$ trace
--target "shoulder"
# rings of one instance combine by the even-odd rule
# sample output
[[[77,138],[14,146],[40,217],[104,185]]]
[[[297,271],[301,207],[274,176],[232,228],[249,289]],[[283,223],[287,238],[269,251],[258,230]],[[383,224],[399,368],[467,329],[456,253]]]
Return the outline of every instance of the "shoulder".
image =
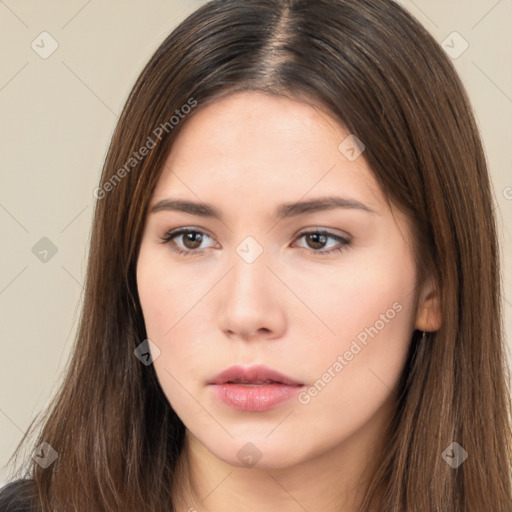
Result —
[[[0,489],[0,512],[35,512],[38,510],[32,506],[32,497],[34,494],[35,488],[35,484],[33,480],[25,479],[20,479],[9,483]]]

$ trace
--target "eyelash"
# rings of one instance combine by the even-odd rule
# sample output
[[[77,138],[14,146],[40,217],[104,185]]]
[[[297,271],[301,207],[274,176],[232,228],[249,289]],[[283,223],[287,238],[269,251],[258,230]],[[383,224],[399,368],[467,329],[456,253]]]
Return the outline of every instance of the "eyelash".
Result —
[[[315,234],[322,235],[335,240],[341,244],[341,245],[334,249],[322,250],[314,250],[303,247],[299,247],[299,249],[303,249],[316,255],[327,255],[343,251],[350,247],[352,240],[323,230],[314,230],[312,231],[306,231],[297,235],[297,240],[307,235]],[[190,233],[198,233],[210,237],[201,230],[189,228],[179,228],[181,229],[168,231],[165,235],[161,237],[161,243],[169,245],[172,251],[180,255],[187,256],[196,255],[205,249],[188,250],[178,249],[172,246],[176,237]]]

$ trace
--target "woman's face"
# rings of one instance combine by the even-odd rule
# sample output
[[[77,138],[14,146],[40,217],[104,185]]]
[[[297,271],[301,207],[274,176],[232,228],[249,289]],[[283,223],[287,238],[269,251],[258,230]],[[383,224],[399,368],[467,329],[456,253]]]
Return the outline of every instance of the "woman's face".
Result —
[[[361,447],[378,438],[393,406],[394,390],[404,364],[413,329],[417,328],[420,308],[408,221],[400,211],[390,209],[358,146],[335,120],[304,103],[252,91],[229,95],[198,111],[184,124],[174,144],[151,201],[137,265],[137,284],[148,336],[153,345],[154,368],[167,399],[194,438],[217,458],[236,466],[285,467],[322,455],[343,450],[359,441]],[[217,374],[234,365],[245,367],[261,364],[285,375],[303,386],[260,382],[268,375],[254,374],[250,383],[211,385]],[[184,228],[192,233],[171,235]]]

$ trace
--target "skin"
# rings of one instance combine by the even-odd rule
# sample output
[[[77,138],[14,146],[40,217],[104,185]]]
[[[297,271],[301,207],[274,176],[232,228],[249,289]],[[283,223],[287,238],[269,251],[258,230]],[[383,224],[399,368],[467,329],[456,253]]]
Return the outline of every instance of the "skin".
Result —
[[[363,156],[351,161],[337,147],[350,134],[328,114],[306,103],[253,91],[228,95],[209,104],[185,120],[166,162],[149,207],[168,197],[212,204],[222,215],[222,220],[174,211],[159,211],[147,215],[137,266],[138,289],[148,336],[161,352],[153,364],[164,394],[187,428],[186,440],[180,464],[189,471],[172,498],[177,510],[220,511],[356,511],[357,504],[394,407],[396,389],[413,330],[436,330],[440,323],[438,299],[429,281],[417,283],[408,219],[397,208],[390,209]],[[305,383],[308,390],[331,368],[331,380],[305,404],[293,398],[266,412],[253,413],[234,410],[217,399],[206,382],[233,364],[248,365],[262,363]],[[338,208],[277,220],[273,215],[277,205],[334,195],[357,200],[372,210]],[[381,319],[383,314],[388,319],[373,337],[336,373],[332,365],[351,348],[358,335]],[[235,251],[250,234],[264,250],[254,262],[248,263]],[[336,239],[299,235],[319,228],[352,240],[343,250],[319,256],[318,251],[340,248]],[[252,467],[245,466],[236,453],[250,441],[262,456]],[[205,234],[201,237],[179,236],[164,244],[161,239],[168,231],[187,226]],[[188,257],[172,251],[173,247],[196,252]],[[395,315],[386,314],[395,303]]]

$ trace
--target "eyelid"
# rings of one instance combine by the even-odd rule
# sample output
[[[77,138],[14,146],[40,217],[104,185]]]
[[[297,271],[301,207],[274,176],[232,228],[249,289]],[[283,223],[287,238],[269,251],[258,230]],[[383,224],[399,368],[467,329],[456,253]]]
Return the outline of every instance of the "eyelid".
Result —
[[[294,240],[308,234],[318,234],[327,236],[332,238],[338,240],[348,243],[352,241],[353,237],[346,233],[342,234],[337,233],[324,228],[308,228],[300,231],[295,235]]]

